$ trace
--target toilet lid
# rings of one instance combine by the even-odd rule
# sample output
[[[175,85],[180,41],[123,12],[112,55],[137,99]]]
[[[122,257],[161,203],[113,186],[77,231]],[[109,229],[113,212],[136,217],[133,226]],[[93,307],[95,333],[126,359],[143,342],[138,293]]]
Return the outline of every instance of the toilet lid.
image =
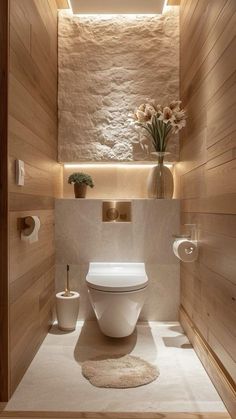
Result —
[[[94,289],[103,291],[112,292],[120,292],[133,291],[141,289],[147,286],[148,282],[148,277],[133,277],[135,278],[119,276],[115,277],[94,277],[87,275],[86,280],[88,286]]]
[[[91,288],[102,291],[113,292],[122,292],[133,291],[141,289],[146,287],[148,283],[148,278],[146,274],[144,264],[113,264],[111,263],[107,264],[91,263],[89,271],[86,277],[87,285]]]

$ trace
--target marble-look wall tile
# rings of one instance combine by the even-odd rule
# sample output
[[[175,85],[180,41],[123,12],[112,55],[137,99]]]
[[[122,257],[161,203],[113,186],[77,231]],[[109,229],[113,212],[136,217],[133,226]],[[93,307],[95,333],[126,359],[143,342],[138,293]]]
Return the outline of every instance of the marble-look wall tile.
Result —
[[[90,262],[100,261],[115,262],[145,262],[147,271],[150,281],[147,300],[141,315],[142,320],[176,320],[179,303],[179,263],[172,252],[172,234],[179,231],[179,200],[154,200],[138,199],[132,200],[132,223],[102,223],[102,200],[85,200],[65,199],[56,201],[56,255],[57,261],[56,284],[57,290],[62,290],[66,274],[66,263],[71,265],[71,277],[72,287],[80,292],[81,296],[80,319],[87,319],[92,318],[93,314],[88,301],[85,280]]]

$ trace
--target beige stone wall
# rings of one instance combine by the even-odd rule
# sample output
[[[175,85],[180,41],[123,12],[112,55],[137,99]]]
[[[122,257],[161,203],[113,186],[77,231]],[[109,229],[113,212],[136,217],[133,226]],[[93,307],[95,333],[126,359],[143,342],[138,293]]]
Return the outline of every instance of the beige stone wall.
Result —
[[[119,161],[150,160],[150,156],[145,155],[142,151],[139,144],[139,134],[131,128],[128,119],[128,114],[147,98],[155,98],[164,103],[179,97],[179,25],[178,8],[170,8],[164,15],[135,17],[127,16],[108,16],[104,17],[84,16],[72,16],[69,11],[61,11],[59,17],[59,160],[64,162],[87,161]],[[176,160],[178,153],[178,139],[174,138],[169,147],[173,154],[172,159]]]

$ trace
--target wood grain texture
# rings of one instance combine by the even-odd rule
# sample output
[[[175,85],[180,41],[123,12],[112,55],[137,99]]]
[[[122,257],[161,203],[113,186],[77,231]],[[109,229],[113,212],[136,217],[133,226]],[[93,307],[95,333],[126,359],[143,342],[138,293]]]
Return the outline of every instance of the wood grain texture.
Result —
[[[10,9],[9,78],[9,115],[8,146],[9,226],[9,317],[10,331],[9,335],[10,383],[10,393],[14,391],[38,349],[51,324],[54,292],[54,256],[55,252],[54,233],[54,198],[60,194],[60,167],[57,162],[57,5],[55,0],[42,1],[38,0],[10,0]],[[20,238],[20,219],[30,215],[35,215],[39,216],[41,223],[38,242],[31,244],[22,242]],[[15,159],[22,159],[25,164],[25,185],[21,187],[17,186],[15,180]]]
[[[233,419],[236,417],[236,386],[234,381],[231,377],[228,372],[215,354],[211,347],[204,338],[201,334],[199,330],[194,323],[190,318],[182,306],[180,310],[180,315],[181,323],[188,337],[201,361],[203,365],[206,369],[210,377],[214,383],[216,388],[221,396],[232,418]]]
[[[58,9],[66,9],[70,8],[68,0],[56,0],[57,5]]]
[[[167,0],[167,6],[179,6],[180,4],[180,0]]]
[[[36,281],[24,291],[24,292],[18,299],[11,303],[10,329],[11,361],[11,378],[12,382],[17,383],[22,379],[22,371],[25,371],[33,358],[46,334],[51,324],[51,311],[54,298],[54,266],[50,270],[45,273]]]
[[[236,129],[235,121],[236,101],[236,61],[235,57],[236,39],[236,2],[232,0],[217,0],[213,2],[209,0],[182,0],[180,11],[180,74],[181,98],[188,113],[188,124],[181,134],[180,163],[177,167],[178,186],[177,197],[181,198],[181,224],[193,223],[197,225],[199,245],[199,257],[197,262],[181,265],[181,304],[189,317],[197,329],[234,383],[236,379],[236,267],[235,263],[236,245]],[[212,370],[211,362],[203,362],[215,385],[219,385],[219,378]],[[236,415],[235,406],[233,409],[226,393],[222,389],[221,396],[232,414]]]
[[[8,131],[7,123],[8,119],[8,23],[9,17],[8,4],[8,0],[2,0],[0,3],[0,64],[0,148],[1,152],[0,157],[0,239],[0,401],[8,399],[9,393],[9,365],[8,342],[8,292],[8,187],[7,183],[8,167],[8,143],[7,139]]]

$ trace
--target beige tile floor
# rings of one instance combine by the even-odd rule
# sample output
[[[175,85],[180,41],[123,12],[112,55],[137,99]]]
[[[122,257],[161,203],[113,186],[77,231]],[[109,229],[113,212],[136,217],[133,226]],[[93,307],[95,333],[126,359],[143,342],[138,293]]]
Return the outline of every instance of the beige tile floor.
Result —
[[[178,323],[162,323],[158,322],[140,323],[135,332],[131,337],[119,340],[107,338],[100,333],[96,322],[91,321],[84,323],[79,321],[76,331],[69,333],[60,332],[55,325],[44,342],[5,410],[56,411],[95,411],[158,412],[226,412],[225,407]],[[160,369],[160,377],[154,382],[144,386],[132,389],[106,389],[93,387],[81,374],[81,363],[85,360],[100,354],[114,354],[117,353],[130,353],[142,357],[148,361],[158,365]]]

